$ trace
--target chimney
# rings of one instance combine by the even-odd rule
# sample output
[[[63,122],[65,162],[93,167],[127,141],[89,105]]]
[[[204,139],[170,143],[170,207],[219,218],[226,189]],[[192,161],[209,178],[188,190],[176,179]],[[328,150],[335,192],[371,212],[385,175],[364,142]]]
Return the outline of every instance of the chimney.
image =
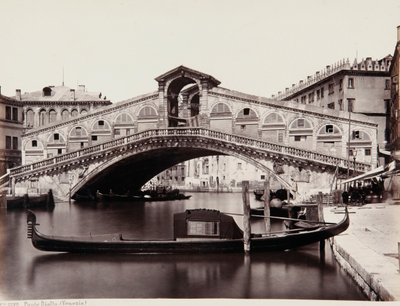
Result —
[[[21,89],[16,89],[16,100],[21,101]]]
[[[397,41],[400,42],[400,25],[398,26],[397,27]]]
[[[73,101],[75,101],[75,89],[70,89],[71,94],[72,92]]]

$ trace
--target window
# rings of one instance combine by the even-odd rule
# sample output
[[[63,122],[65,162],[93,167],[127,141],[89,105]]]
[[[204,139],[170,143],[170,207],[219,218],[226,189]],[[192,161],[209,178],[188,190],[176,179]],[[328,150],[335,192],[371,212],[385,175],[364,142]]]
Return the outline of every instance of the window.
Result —
[[[334,84],[332,83],[328,85],[328,94],[333,94],[334,92]]]
[[[61,114],[62,120],[64,121],[68,120],[69,116],[69,114],[68,110],[64,109]]]
[[[360,131],[356,130],[352,132],[352,139],[360,139]]]
[[[121,133],[120,129],[115,129],[114,131],[114,135],[118,136],[122,134]]]
[[[328,125],[325,126],[325,129],[326,133],[333,133],[334,129],[333,130],[333,125],[328,124]]]
[[[92,135],[91,139],[93,140],[91,141],[97,141],[97,135]]]
[[[98,123],[99,126],[104,126],[104,121],[103,120],[99,120]]]
[[[13,144],[12,145],[12,149],[14,150],[18,150],[18,137],[12,137]]]
[[[187,224],[187,234],[197,236],[195,235],[215,236],[219,236],[220,234],[219,222],[214,222],[194,221],[188,221]]]
[[[237,163],[237,170],[241,170],[242,168],[242,163]]]
[[[342,91],[343,87],[343,79],[340,79],[339,82],[339,91]]]
[[[348,99],[348,112],[353,112],[354,110],[354,99]]]
[[[338,100],[339,110],[343,110],[343,100],[341,99]]]
[[[297,120],[297,123],[299,124],[297,124],[299,128],[302,127],[306,126],[305,125],[304,119],[301,118]]]
[[[58,133],[55,133],[54,136],[54,140],[59,140],[60,138]]]
[[[306,104],[306,99],[307,97],[306,96],[302,96],[301,98],[301,102],[302,104]]]
[[[80,127],[76,127],[75,130],[75,136],[82,136],[82,128]]]
[[[320,100],[321,95],[320,94],[321,92],[319,88],[316,92],[317,98],[317,100]]]
[[[294,139],[294,141],[299,142],[301,141],[301,136],[295,136]]]
[[[335,103],[333,102],[330,103],[326,106],[330,109],[335,109]]]
[[[324,98],[324,87],[321,87],[321,98]]]
[[[18,121],[18,108],[14,107],[12,109],[12,120],[14,121]]]
[[[27,127],[33,127],[34,123],[34,113],[32,109],[29,109],[26,113],[26,123]]]
[[[58,149],[57,152],[57,154],[62,154],[62,149]]]
[[[283,142],[283,132],[278,132],[278,142]]]
[[[250,109],[248,108],[244,108],[243,110],[243,114],[246,116],[248,116],[250,113]]]
[[[390,88],[390,79],[386,79],[385,82],[385,90],[389,90]]]
[[[313,103],[314,101],[314,92],[310,92],[312,93],[309,93],[308,97],[308,101],[309,103]]]
[[[12,120],[11,109],[11,107],[10,106],[6,106],[6,120]]]
[[[32,147],[37,147],[38,145],[37,140],[32,140]]]
[[[348,87],[349,89],[353,89],[354,87],[354,79],[353,78],[349,78],[348,81]]]
[[[260,178],[261,180],[265,180],[265,175],[261,175]]]
[[[371,149],[370,148],[366,148],[365,151],[365,156],[371,156]]]
[[[55,110],[50,110],[49,113],[49,123],[57,122],[56,121],[57,114]]]
[[[12,146],[11,142],[12,140],[11,136],[6,136],[6,149],[10,150],[11,148],[12,150]]]

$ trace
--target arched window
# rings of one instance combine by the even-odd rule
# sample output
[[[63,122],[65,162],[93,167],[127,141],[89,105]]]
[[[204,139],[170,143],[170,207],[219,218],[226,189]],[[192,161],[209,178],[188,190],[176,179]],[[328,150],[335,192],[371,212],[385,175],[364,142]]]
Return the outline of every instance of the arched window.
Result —
[[[142,108],[139,113],[139,119],[148,118],[153,118],[157,117],[157,114],[156,110],[152,107],[150,106],[146,106]]]
[[[291,123],[290,128],[291,129],[312,129],[312,125],[307,119],[303,118],[297,118]]]
[[[206,158],[203,160],[202,167],[202,174],[208,175],[209,173],[209,162],[208,158]]]
[[[268,115],[267,116],[264,120],[264,124],[268,125],[269,124],[275,124],[279,123],[280,124],[284,123],[284,121],[281,115],[276,113],[272,113]]]
[[[57,122],[56,121],[57,114],[56,111],[53,109],[51,109],[49,112],[49,123]]]
[[[78,110],[77,109],[73,109],[71,112],[71,117],[77,117],[78,115]]]
[[[214,106],[211,112],[211,116],[231,116],[232,114],[230,109],[229,106],[224,103],[218,103],[218,104]]]
[[[110,129],[110,126],[107,122],[103,120],[98,120],[94,123],[93,127],[93,130],[106,130]]]
[[[26,126],[29,127],[33,127],[34,125],[34,111],[32,109],[28,109],[30,110],[27,110],[26,115]]]
[[[41,111],[40,109],[39,116],[39,126],[43,126],[46,125],[46,121],[47,115],[45,110],[43,108]]]
[[[87,115],[88,111],[86,109],[82,109],[80,113],[82,116],[85,115]]]
[[[87,136],[87,131],[83,128],[79,126],[77,126],[72,129],[70,133],[70,137],[83,137]]]
[[[68,110],[64,109],[61,114],[62,120],[63,121],[65,121],[69,119],[69,114]]]
[[[238,113],[237,117],[237,121],[253,121],[258,120],[258,117],[255,111],[249,108],[244,108]]]
[[[116,119],[116,123],[119,124],[129,124],[133,123],[133,121],[131,117],[127,113],[123,113],[119,115]]]

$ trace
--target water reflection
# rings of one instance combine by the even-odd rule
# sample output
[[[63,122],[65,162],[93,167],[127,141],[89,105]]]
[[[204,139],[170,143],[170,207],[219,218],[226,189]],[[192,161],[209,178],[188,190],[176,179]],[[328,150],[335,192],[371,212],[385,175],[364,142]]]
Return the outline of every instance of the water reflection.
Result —
[[[24,212],[10,212],[4,216],[0,228],[3,239],[4,270],[1,271],[1,287],[6,291],[8,299],[75,298],[253,298],[294,299],[332,299],[351,300],[364,299],[362,294],[337,266],[327,246],[325,258],[320,258],[318,244],[308,246],[294,251],[253,253],[249,256],[228,253],[220,254],[137,255],[127,254],[77,254],[47,253],[34,249],[26,236],[26,217]],[[241,212],[241,197],[233,194],[218,195],[196,194],[188,201],[157,203],[112,203],[58,204],[53,212],[36,211],[40,231],[47,234],[72,236],[116,232],[139,238],[172,238],[173,214],[189,208],[209,207],[232,212]],[[264,224],[263,220],[255,220],[252,225],[253,231],[262,232]],[[236,220],[241,227],[241,217],[235,217]],[[212,206],[218,203],[218,207]]]

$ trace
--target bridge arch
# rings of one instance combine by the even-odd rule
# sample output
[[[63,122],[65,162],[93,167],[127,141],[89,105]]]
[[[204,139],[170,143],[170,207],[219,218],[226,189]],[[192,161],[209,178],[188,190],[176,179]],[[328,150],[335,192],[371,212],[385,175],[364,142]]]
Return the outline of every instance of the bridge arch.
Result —
[[[71,194],[80,193],[89,190],[93,193],[97,190],[106,192],[110,189],[116,192],[123,192],[137,190],[153,177],[176,164],[195,158],[219,155],[229,155],[235,157],[244,161],[271,175],[275,176],[280,183],[285,186],[291,188],[290,184],[280,177],[264,162],[262,158],[255,158],[253,150],[248,150],[238,151],[228,142],[222,141],[217,144],[213,142],[208,143],[203,140],[194,139],[183,139],[148,141],[140,145],[140,149],[134,152],[127,150],[118,155],[95,166],[90,168],[88,172],[72,187]]]

